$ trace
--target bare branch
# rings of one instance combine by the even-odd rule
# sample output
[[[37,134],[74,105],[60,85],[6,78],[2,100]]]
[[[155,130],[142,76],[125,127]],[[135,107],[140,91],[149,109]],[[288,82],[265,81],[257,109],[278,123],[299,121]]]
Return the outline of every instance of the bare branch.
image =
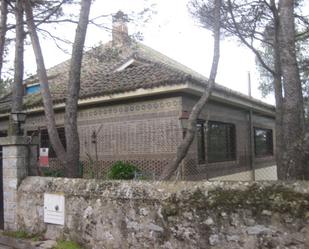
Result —
[[[64,39],[61,38],[52,34],[47,30],[39,28],[37,28],[37,32],[38,30],[43,36],[47,37],[47,36],[51,38],[54,42],[57,47],[63,52],[67,54],[69,54],[69,53],[66,49],[62,48],[60,44],[59,45],[59,41],[68,45],[72,45],[72,42],[68,40]],[[45,32],[48,35],[44,35]]]
[[[233,11],[233,7],[231,2],[232,1],[228,0],[229,10],[229,12],[231,16],[231,18],[238,36],[243,43],[250,49],[253,51],[256,56],[263,67],[267,70],[273,75],[276,73],[265,63],[265,62],[261,56],[259,52],[255,47],[248,43],[248,42],[243,36],[238,27],[238,24],[235,19]]]

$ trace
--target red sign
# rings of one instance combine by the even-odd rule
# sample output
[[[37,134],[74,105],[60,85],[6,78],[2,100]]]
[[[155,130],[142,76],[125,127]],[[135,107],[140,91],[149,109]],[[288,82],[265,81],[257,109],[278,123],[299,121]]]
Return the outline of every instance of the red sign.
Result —
[[[40,152],[39,161],[40,167],[48,167],[49,164],[48,151],[50,149],[46,148],[40,148]]]

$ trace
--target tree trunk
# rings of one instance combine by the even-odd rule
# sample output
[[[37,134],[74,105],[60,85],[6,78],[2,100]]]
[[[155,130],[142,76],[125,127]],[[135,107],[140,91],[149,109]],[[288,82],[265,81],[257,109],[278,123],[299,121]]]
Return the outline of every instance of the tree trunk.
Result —
[[[274,86],[274,91],[276,106],[276,123],[275,121],[276,134],[275,153],[276,159],[277,171],[278,179],[284,179],[283,153],[285,149],[283,137],[283,117],[284,113],[283,108],[283,100],[282,83],[281,76],[282,78],[281,65],[279,46],[279,19],[278,10],[275,1],[271,0],[271,9],[273,14],[274,22],[274,32],[273,47],[274,55],[273,53],[274,61],[274,71],[272,74],[274,78],[273,82]]]
[[[4,56],[5,40],[7,28],[7,24],[8,6],[6,0],[1,0],[1,11],[0,30],[0,80],[2,80],[2,71]]]
[[[24,61],[24,44],[23,11],[22,0],[17,0],[15,6],[15,14],[16,24],[15,48],[14,71],[14,81],[12,87],[12,101],[11,112],[22,112],[23,96],[24,92],[23,85]],[[8,135],[12,135],[14,136],[18,135],[22,135],[17,123],[13,121],[10,115],[8,131]]]
[[[23,63],[24,61],[23,57],[24,51],[24,39],[23,16],[23,9],[22,0],[17,0],[16,3],[15,8],[16,30],[15,50],[14,71],[14,83],[12,89],[12,112],[20,112],[22,109],[23,95],[24,91],[23,86],[23,79],[24,67]]]
[[[213,29],[214,37],[214,42],[213,57],[212,66],[207,86],[203,94],[197,103],[193,107],[189,117],[188,124],[188,128],[185,137],[177,149],[176,156],[174,159],[167,167],[163,172],[162,176],[159,178],[162,180],[167,180],[171,178],[174,173],[178,168],[180,164],[185,157],[194,139],[195,134],[196,130],[196,122],[199,116],[210,96],[215,82],[218,66],[220,54],[220,16],[221,0],[215,0],[214,17],[214,25]]]
[[[276,133],[275,153],[277,169],[277,173],[278,179],[285,179],[284,176],[284,164],[283,153],[285,150],[285,146],[283,136],[283,104],[282,87],[281,76],[277,74],[278,75],[274,75],[274,89],[276,106],[275,127]]]
[[[305,179],[308,180],[309,178],[309,133],[306,129],[305,133],[306,132],[304,144],[304,148],[305,154],[304,159],[305,175]]]
[[[37,74],[39,79],[44,108],[48,133],[52,146],[56,153],[58,158],[66,165],[66,155],[65,150],[60,140],[57,130],[54,116],[53,103],[48,84],[48,79],[43,57],[38,36],[36,30],[33,18],[33,14],[30,0],[24,0],[24,8],[26,15],[28,30],[30,35],[33,48],[36,60],[37,68]]]
[[[67,149],[67,159],[71,165],[66,168],[66,175],[69,177],[77,177],[79,174],[79,157],[80,151],[78,131],[77,124],[77,111],[80,86],[81,65],[82,63],[83,51],[89,17],[89,13],[91,4],[91,0],[83,0],[81,4],[81,10],[73,48],[70,69],[68,87],[68,93],[66,102],[65,121],[65,130]]]
[[[304,121],[303,98],[300,77],[296,57],[295,43],[294,10],[294,1],[288,0],[280,0],[279,3],[279,44],[281,64],[283,88],[284,88],[284,101],[283,105],[284,109],[283,124],[283,136],[286,150],[284,151],[283,158],[283,169],[282,176],[286,179],[304,179],[304,174],[305,170],[304,165],[303,138],[304,140]]]

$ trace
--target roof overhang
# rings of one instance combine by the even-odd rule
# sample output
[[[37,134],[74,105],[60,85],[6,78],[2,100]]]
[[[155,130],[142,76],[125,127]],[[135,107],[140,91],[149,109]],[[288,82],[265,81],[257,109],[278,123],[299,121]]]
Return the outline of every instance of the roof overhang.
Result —
[[[218,102],[230,105],[244,109],[252,110],[253,111],[260,114],[275,117],[275,107],[266,103],[263,102],[235,92],[235,91],[225,88],[223,88],[224,87],[218,89],[214,88],[210,97],[210,99]],[[190,92],[196,95],[200,96],[204,93],[204,88],[195,84],[190,83],[186,83],[188,84],[188,89],[190,89],[189,93]]]
[[[108,95],[81,99],[78,102],[79,107],[87,106],[95,104],[126,100],[133,99],[139,97],[143,97],[166,94],[171,93],[188,93],[197,96],[201,96],[205,89],[201,86],[193,83],[189,81],[181,83],[173,85],[161,86],[153,88],[148,88],[146,89],[142,88],[135,90],[127,92],[120,93],[116,93]],[[261,114],[274,117],[275,115],[275,107],[256,100],[251,100],[247,97],[243,97],[234,93],[233,91],[229,92],[225,90],[223,91],[214,89],[211,95],[210,99],[216,101],[245,109],[251,110]],[[30,113],[43,112],[44,110],[43,106],[39,106],[27,109],[26,108],[26,113]],[[65,103],[54,104],[54,110],[59,110],[65,108]],[[4,114],[0,114],[0,117],[4,117],[8,116],[8,113]]]

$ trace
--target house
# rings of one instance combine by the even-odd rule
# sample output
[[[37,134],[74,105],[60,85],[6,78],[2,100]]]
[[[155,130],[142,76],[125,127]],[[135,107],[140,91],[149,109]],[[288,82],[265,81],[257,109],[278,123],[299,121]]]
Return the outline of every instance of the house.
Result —
[[[160,53],[142,44],[129,39],[124,15],[119,11],[113,19],[113,41],[97,47],[85,53],[82,64],[81,87],[78,109],[78,122],[81,150],[80,159],[84,166],[84,176],[102,177],[110,166],[118,160],[126,161],[134,164],[155,179],[175,156],[177,147],[183,138],[186,129],[182,124],[193,106],[201,95],[208,81],[205,77]],[[183,162],[180,173],[181,177],[188,180],[209,179],[244,180],[257,179],[276,179],[276,171],[274,149],[275,139],[275,107],[219,85],[216,85],[209,101],[199,118],[197,126],[197,134],[188,154]],[[25,85],[24,107],[27,114],[27,120],[24,128],[28,135],[38,134],[41,147],[50,147],[37,77],[33,76],[26,80]],[[55,116],[60,134],[64,144],[64,111],[66,87],[68,76],[69,61],[65,61],[48,70],[49,82],[54,102]],[[10,107],[10,95],[0,100],[0,131],[6,132]],[[54,151],[50,149],[50,167],[54,168],[61,167],[61,163],[56,159]]]

